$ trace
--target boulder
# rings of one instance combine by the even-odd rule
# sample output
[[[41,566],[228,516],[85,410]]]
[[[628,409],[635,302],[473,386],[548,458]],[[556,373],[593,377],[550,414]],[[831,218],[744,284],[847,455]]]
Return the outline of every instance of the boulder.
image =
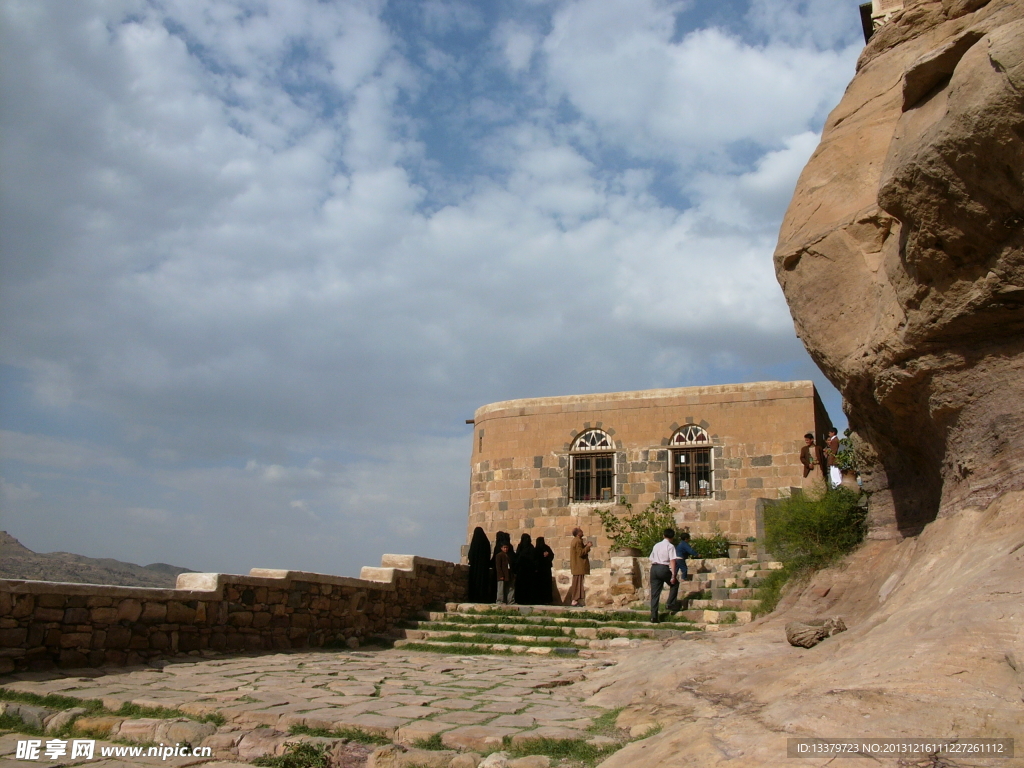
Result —
[[[87,709],[80,707],[76,707],[60,711],[46,718],[44,731],[47,735],[56,734],[64,728],[69,725],[77,718],[87,713]]]
[[[785,629],[787,640],[791,645],[799,647],[810,648],[816,645],[826,638],[840,632],[846,631],[847,627],[841,617],[833,617],[826,620],[813,620],[807,623],[793,621],[786,624]]]
[[[405,747],[401,745],[393,744],[377,748],[369,757],[366,764],[366,768],[448,768],[451,760],[457,753],[453,751],[443,751],[427,750]]]

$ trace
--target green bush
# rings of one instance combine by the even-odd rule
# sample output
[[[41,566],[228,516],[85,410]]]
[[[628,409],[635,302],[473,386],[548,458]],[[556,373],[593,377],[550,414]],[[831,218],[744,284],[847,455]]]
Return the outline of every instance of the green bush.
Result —
[[[859,471],[860,467],[864,462],[858,451],[851,437],[852,430],[848,428],[844,431],[844,437],[839,440],[839,449],[836,455],[835,460],[836,466],[842,471],[850,471],[855,472]]]
[[[823,568],[850,552],[862,541],[865,533],[866,511],[858,505],[859,494],[843,487],[828,490],[820,499],[813,499],[803,494],[795,494],[764,510],[765,546],[779,561],[798,570]]]
[[[611,541],[613,548],[636,548],[645,556],[650,553],[654,546],[664,538],[663,534],[664,528],[675,528],[675,523],[672,508],[666,500],[652,501],[645,509],[632,515],[632,505],[625,503],[628,515],[620,517],[609,509],[600,509],[596,508],[592,511],[599,516],[606,534]]]
[[[766,613],[774,610],[786,582],[793,577],[806,577],[815,571],[833,564],[856,547],[863,539],[866,532],[866,510],[858,504],[860,494],[843,487],[839,487],[825,492],[820,499],[813,499],[799,492],[764,509],[765,547],[784,565],[783,569],[773,572],[758,589],[758,598],[762,601],[757,613]]]
[[[723,558],[728,557],[729,541],[716,526],[713,533],[708,536],[696,536],[692,537],[689,543],[693,549],[697,552],[697,557],[701,559]]]

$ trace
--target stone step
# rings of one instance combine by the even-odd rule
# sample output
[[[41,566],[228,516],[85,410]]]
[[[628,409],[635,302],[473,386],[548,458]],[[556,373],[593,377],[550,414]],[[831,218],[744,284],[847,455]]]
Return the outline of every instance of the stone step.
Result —
[[[479,632],[488,627],[497,627],[524,635],[535,634],[535,629],[558,630],[562,636],[573,634],[580,637],[593,637],[595,632],[605,632],[616,635],[641,629],[646,629],[649,622],[649,606],[643,606],[641,610],[621,612],[617,615],[629,614],[629,618],[606,622],[602,622],[589,619],[528,617],[521,622],[512,623],[499,621],[491,622],[466,622],[451,618],[465,616],[465,614],[442,614],[432,613],[424,620],[407,620],[401,623],[401,627],[413,629],[431,629],[440,624],[448,631],[461,631],[468,634]],[[665,623],[672,625],[662,628],[666,631],[681,633],[697,631],[702,628],[683,618],[668,617]]]
[[[755,609],[760,605],[760,601],[755,599],[743,599],[727,598],[725,599],[705,599],[691,600],[688,607],[692,609],[728,609],[746,611],[751,611]]]
[[[501,616],[495,616],[493,621],[488,621],[489,616],[478,614],[435,612],[421,612],[419,620],[405,620],[407,624],[422,622],[441,622],[456,623],[468,628],[498,623],[516,627],[537,626],[553,628],[579,628],[592,627],[601,628],[616,624],[624,624],[643,623],[648,615],[645,609],[631,610],[619,609],[605,621],[589,618],[579,618],[568,616],[530,616],[516,617],[516,622],[503,621]],[[472,619],[471,621],[460,621],[459,618]]]
[[[732,624],[746,624],[753,620],[751,611],[729,610],[697,609],[688,609],[678,612],[677,616],[682,616],[695,623],[705,624],[705,630],[711,631],[711,625]]]
[[[526,634],[521,635],[505,633],[474,632],[443,630],[411,629],[395,629],[394,633],[400,636],[400,639],[445,641],[468,643],[493,643],[555,647],[587,646],[588,640],[584,638],[572,638],[568,637],[558,638],[542,637]]]
[[[635,609],[568,608],[560,606],[520,606],[518,611],[494,611],[494,606],[489,604],[458,604],[459,611],[451,608],[445,612],[424,612],[420,614],[425,620],[442,621],[453,615],[471,618],[489,617],[500,623],[503,616],[514,616],[517,622],[523,620],[542,624],[547,623],[554,625],[564,624],[571,625],[582,623],[620,622],[625,623],[646,621],[647,607],[638,603]]]
[[[666,626],[655,629],[642,627],[633,628],[613,627],[558,627],[561,633],[559,636],[535,635],[530,632],[531,627],[522,625],[459,625],[455,623],[427,622],[414,622],[417,626],[396,628],[397,637],[411,639],[431,637],[438,633],[485,635],[490,638],[503,636],[511,639],[534,638],[538,640],[568,638],[591,640],[619,638],[673,639],[691,632],[699,631],[699,625],[686,624],[679,627]]]
[[[469,655],[492,653],[506,653],[563,656],[575,656],[580,654],[580,649],[576,647],[563,647],[535,646],[499,643],[458,643],[440,642],[429,640],[418,640],[396,639],[393,647],[404,647],[412,645],[418,648],[429,650],[441,650],[445,652],[462,653]]]

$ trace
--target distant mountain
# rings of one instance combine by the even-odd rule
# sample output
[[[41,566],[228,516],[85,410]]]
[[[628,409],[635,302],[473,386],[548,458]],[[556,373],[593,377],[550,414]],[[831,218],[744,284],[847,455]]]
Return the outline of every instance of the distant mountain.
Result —
[[[161,563],[142,566],[107,558],[99,559],[64,552],[36,553],[25,547],[14,537],[0,530],[0,578],[20,579],[146,587],[173,588],[178,574],[193,571],[187,568]]]

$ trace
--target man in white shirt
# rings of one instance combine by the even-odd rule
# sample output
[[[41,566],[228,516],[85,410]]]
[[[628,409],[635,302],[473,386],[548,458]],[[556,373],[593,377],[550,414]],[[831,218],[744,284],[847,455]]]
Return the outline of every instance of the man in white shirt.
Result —
[[[665,584],[675,584],[675,563],[677,559],[676,548],[673,542],[675,531],[669,527],[663,531],[664,539],[654,546],[650,555],[651,567],[650,585],[651,597],[651,624],[660,622],[659,615],[660,595]]]

